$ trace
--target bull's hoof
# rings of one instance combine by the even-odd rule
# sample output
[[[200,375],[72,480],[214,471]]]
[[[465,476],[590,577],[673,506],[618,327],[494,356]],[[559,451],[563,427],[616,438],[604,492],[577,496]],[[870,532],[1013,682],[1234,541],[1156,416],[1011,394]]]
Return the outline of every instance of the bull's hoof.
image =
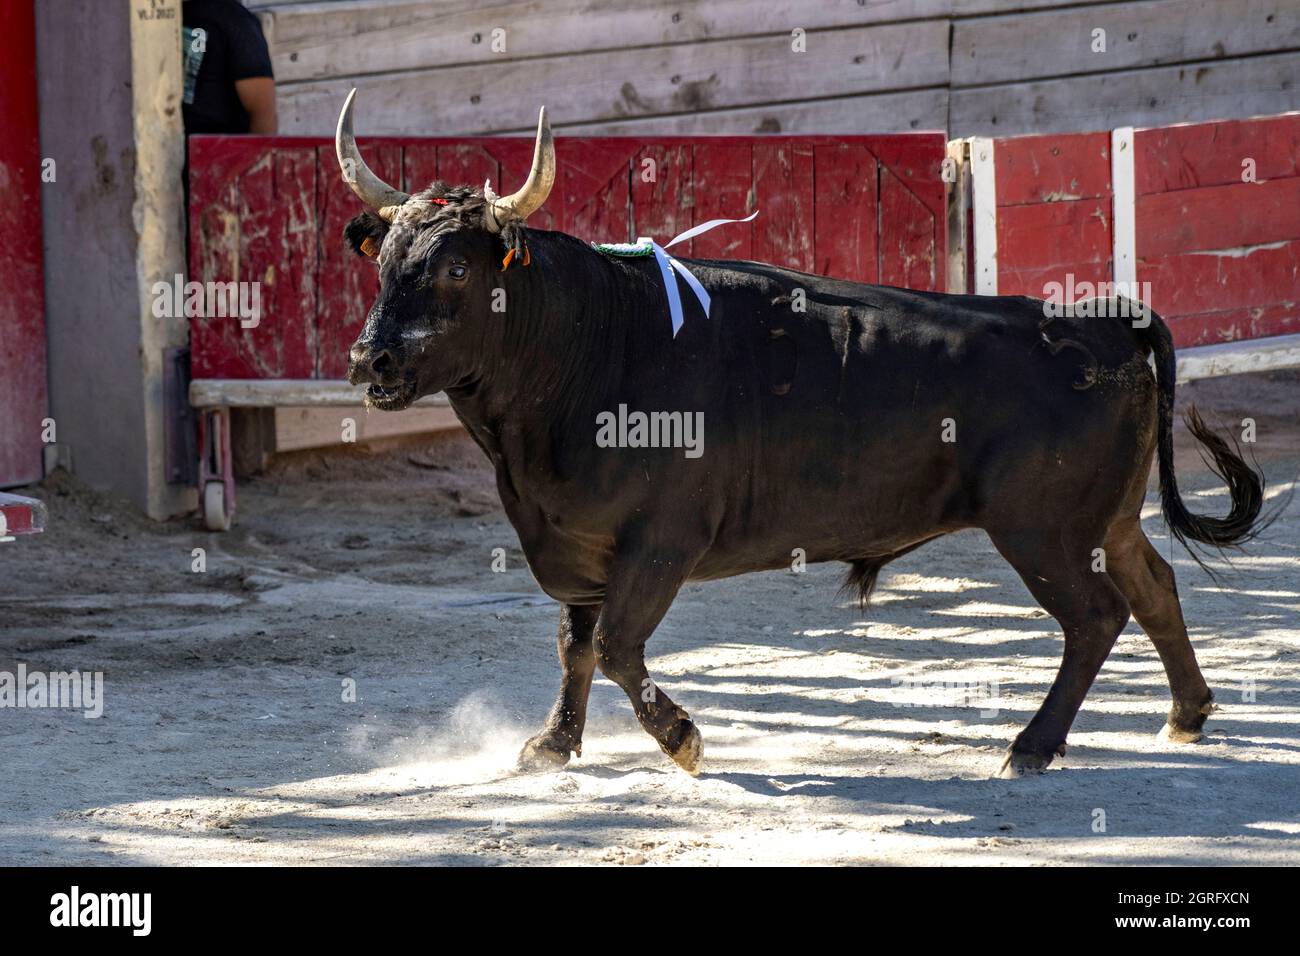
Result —
[[[1182,744],[1192,744],[1200,742],[1203,738],[1203,731],[1199,728],[1178,727],[1170,723],[1166,723],[1157,736],[1160,741]]]
[[[681,743],[675,751],[666,751],[678,766],[693,776],[698,776],[702,769],[702,736],[694,724],[690,723]]]
[[[1176,743],[1189,744],[1199,742],[1203,737],[1202,730],[1207,717],[1217,709],[1211,696],[1198,707],[1190,707],[1180,708],[1177,704],[1171,709],[1167,722],[1157,736],[1161,740]]]
[[[1024,776],[1043,773],[1051,763],[1055,754],[1064,755],[1066,745],[1062,744],[1055,752],[1042,753],[1016,750],[1014,746],[1009,750],[1006,758],[997,776],[1002,779],[1017,779]]]
[[[570,749],[568,745],[558,742],[548,733],[543,732],[528,740],[523,747],[517,760],[516,767],[518,771],[532,773],[552,771],[563,767],[570,761]]]

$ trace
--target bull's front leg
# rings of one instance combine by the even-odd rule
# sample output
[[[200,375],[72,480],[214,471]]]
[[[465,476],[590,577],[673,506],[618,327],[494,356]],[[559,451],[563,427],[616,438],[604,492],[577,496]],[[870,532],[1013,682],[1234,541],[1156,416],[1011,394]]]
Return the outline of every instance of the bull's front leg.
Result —
[[[677,705],[649,677],[644,661],[645,644],[667,611],[699,555],[677,547],[670,549],[645,544],[622,549],[611,570],[606,589],[606,598],[596,624],[594,642],[596,661],[604,675],[625,691],[642,726],[678,765],[693,775],[700,773],[702,757],[701,735],[685,711]]]
[[[543,729],[525,744],[518,758],[518,769],[526,771],[541,771],[563,766],[569,761],[571,753],[581,756],[581,745],[595,663],[593,636],[601,605],[563,605],[557,637],[557,649],[562,669],[560,692]]]

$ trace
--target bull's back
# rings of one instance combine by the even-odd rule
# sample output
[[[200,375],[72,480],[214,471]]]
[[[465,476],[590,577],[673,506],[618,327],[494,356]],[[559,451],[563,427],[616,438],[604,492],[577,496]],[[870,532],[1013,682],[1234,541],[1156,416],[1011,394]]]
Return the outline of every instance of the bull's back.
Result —
[[[1153,406],[1143,363],[1119,319],[1046,320],[1044,304],[1034,299],[943,295],[827,279],[746,263],[741,275],[762,287],[762,298],[724,300],[717,334],[733,342],[749,342],[756,353],[723,365],[748,370],[753,398],[734,410],[738,456],[721,464],[729,512],[705,573],[725,573],[729,561],[763,559],[763,567],[789,564],[791,549],[816,545],[808,560],[842,559],[897,550],[937,533],[978,525],[1000,487],[1069,456],[1086,471],[1080,456],[1115,456],[1137,439],[1119,426],[1131,403]],[[754,335],[755,310],[763,299],[770,303]],[[1079,388],[1089,373],[1099,379]]]

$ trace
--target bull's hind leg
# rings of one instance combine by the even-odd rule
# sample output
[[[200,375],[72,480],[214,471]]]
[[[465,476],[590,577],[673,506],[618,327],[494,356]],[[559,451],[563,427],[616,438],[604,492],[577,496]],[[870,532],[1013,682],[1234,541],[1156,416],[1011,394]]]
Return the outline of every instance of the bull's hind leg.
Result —
[[[1099,670],[1129,618],[1128,602],[1106,573],[1092,571],[1094,544],[1085,536],[1054,529],[1012,534],[990,534],[1000,553],[1010,562],[1035,598],[1060,623],[1065,637],[1062,664],[1041,708],[1012,744],[1000,774],[1008,778],[1045,769],[1056,754],[1064,753],[1066,737],[1076,715]]]
[[[588,699],[596,663],[593,642],[595,624],[601,608],[597,605],[589,606],[564,605],[562,609],[557,639],[557,647],[562,669],[561,686],[558,698],[542,730],[525,744],[518,758],[518,769],[529,771],[547,770],[565,765],[573,752],[581,756],[581,745],[586,716]]]
[[[1173,700],[1165,731],[1167,738],[1179,742],[1195,742],[1201,738],[1204,722],[1213,709],[1213,696],[1201,673],[1186,628],[1177,592],[1173,570],[1154,548],[1143,532],[1135,516],[1116,523],[1107,535],[1105,545],[1109,574],[1129,602],[1134,616],[1157,650],[1166,672]]]

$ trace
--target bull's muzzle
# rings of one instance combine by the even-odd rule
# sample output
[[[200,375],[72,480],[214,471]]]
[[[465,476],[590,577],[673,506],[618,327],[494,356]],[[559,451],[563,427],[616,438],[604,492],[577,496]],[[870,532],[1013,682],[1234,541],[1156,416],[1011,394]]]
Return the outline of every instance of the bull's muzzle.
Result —
[[[372,384],[388,387],[396,386],[400,381],[396,359],[389,349],[377,349],[369,345],[354,344],[349,353],[348,381],[353,385]]]

